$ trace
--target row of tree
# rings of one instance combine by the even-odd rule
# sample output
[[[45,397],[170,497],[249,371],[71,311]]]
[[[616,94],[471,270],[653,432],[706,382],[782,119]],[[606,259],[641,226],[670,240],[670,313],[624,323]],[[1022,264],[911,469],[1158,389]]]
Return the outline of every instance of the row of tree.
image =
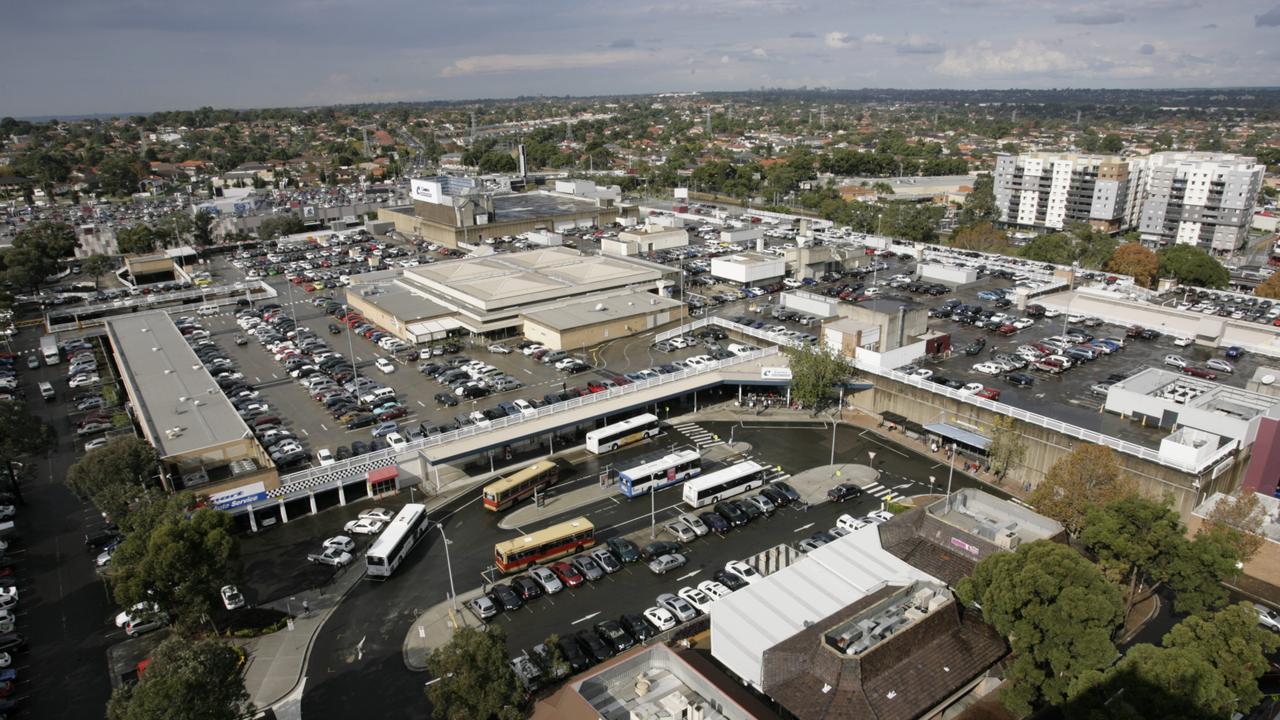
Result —
[[[1088,557],[1066,545],[1044,541],[986,558],[956,589],[963,602],[979,605],[985,620],[1008,638],[1013,652],[1002,699],[1013,712],[1024,713],[1049,704],[1069,708],[1068,717],[1218,717],[1252,708],[1261,698],[1256,681],[1268,665],[1263,655],[1280,645],[1273,635],[1259,628],[1252,607],[1225,607],[1229,595],[1221,583],[1260,548],[1261,511],[1253,494],[1221,499],[1200,531],[1190,538],[1177,513],[1164,502],[1139,497],[1108,447],[1084,444],[1055,464],[1030,499],[1037,511],[1062,523]],[[1134,606],[1164,586],[1172,592],[1175,611],[1192,615],[1169,632],[1160,647],[1137,645],[1121,657],[1116,643]],[[1158,680],[1176,677],[1187,681],[1170,685]],[[1148,708],[1159,708],[1157,715],[1144,714]]]

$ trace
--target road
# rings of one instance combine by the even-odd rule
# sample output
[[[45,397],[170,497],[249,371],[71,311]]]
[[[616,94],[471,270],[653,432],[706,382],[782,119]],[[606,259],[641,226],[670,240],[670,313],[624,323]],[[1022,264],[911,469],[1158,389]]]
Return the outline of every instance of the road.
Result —
[[[428,709],[421,690],[427,676],[404,669],[400,646],[407,630],[422,610],[446,599],[445,557],[440,536],[434,532],[389,582],[360,584],[333,614],[316,639],[306,672],[307,680],[302,707],[306,720],[346,718],[356,714],[392,719],[427,717]],[[657,594],[706,579],[728,560],[750,556],[780,543],[794,543],[816,530],[831,527],[839,513],[861,514],[880,505],[876,497],[868,496],[842,505],[821,504],[804,511],[790,507],[721,538],[709,535],[687,545],[690,565],[671,576],[655,577],[641,566],[631,566],[605,580],[536,601],[521,610],[495,618],[508,631],[511,654],[544,640],[549,634],[576,631],[606,618],[648,607]],[[475,498],[466,498],[443,510],[436,519],[442,521],[450,542],[450,557],[459,594],[482,584],[481,572],[490,565],[493,542],[517,535],[497,528],[497,517],[481,509]],[[750,454],[793,473],[827,461],[831,436],[829,425],[785,429],[767,421],[734,428],[735,439],[752,445]],[[841,427],[837,437],[836,462],[866,462],[869,449],[879,452],[877,464],[887,457],[883,470],[902,494],[926,492],[929,474],[945,473],[945,464],[886,444],[853,428]],[[571,512],[594,521],[602,539],[648,526],[649,502],[608,498]],[[668,443],[697,444],[694,439],[669,429],[666,435],[644,447],[620,451],[606,460],[615,464]],[[678,514],[679,486],[658,493],[659,526],[671,515]],[[727,438],[732,423],[698,423],[709,432]],[[578,467],[578,476],[591,477],[598,464]],[[378,693],[367,692],[371,682],[377,682]],[[957,487],[973,484],[965,479]]]

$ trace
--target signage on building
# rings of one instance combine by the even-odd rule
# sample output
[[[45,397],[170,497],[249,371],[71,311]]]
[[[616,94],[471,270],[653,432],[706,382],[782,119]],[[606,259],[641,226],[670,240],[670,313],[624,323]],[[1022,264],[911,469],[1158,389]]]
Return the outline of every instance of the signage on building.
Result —
[[[980,554],[980,549],[977,547],[967,543],[958,538],[952,537],[949,542],[956,547],[964,550],[975,556]]]
[[[208,497],[209,502],[214,508],[225,511],[253,503],[266,498],[267,494],[264,482],[256,482],[235,489],[213,494]]]
[[[786,367],[761,367],[761,379],[787,380],[791,380],[793,377],[792,371]]]
[[[412,179],[410,189],[410,195],[413,199],[434,204],[442,204],[443,200],[442,188],[440,183],[432,180]]]

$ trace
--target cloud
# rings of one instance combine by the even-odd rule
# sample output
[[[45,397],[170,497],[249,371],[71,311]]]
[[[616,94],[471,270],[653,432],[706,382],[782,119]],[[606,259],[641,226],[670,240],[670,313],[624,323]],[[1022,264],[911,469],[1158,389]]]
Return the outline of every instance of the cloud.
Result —
[[[756,47],[752,49],[750,54],[753,58],[763,60],[769,57],[767,52],[764,48],[760,47]]]
[[[1200,29],[1217,29],[1218,25],[1215,23],[1207,23],[1209,24],[1202,25]]]
[[[865,44],[872,45],[882,45],[888,43],[887,39],[882,35],[872,33],[863,36],[861,41]]]
[[[827,33],[824,37],[824,41],[827,46],[833,48],[845,48],[850,46],[853,41],[848,33],[833,31]]]
[[[633,38],[621,38],[613,41],[608,44],[608,48],[617,49],[634,48],[636,44]]]
[[[1280,26],[1280,4],[1263,14],[1255,16],[1255,27],[1275,27]]]
[[[1139,46],[1138,53],[1142,55],[1154,55],[1155,49],[1153,45],[1149,43]]]
[[[792,33],[788,36],[793,39],[811,39],[817,37],[815,33],[807,31],[797,31]]]
[[[1085,64],[1079,60],[1036,41],[1020,40],[1006,50],[996,50],[988,40],[959,50],[947,50],[943,59],[932,69],[942,75],[961,78],[1066,72],[1085,69]]]
[[[647,53],[634,50],[610,50],[594,52],[530,54],[502,54],[471,56],[458,59],[439,73],[443,77],[457,77],[474,75],[587,68],[636,61],[648,57]]]
[[[917,35],[910,35],[904,40],[896,44],[895,47],[896,51],[901,54],[937,54],[945,51],[945,47],[940,43],[923,36]]]
[[[1055,21],[1060,24],[1075,24],[1091,26],[1116,24],[1125,21],[1125,14],[1115,11],[1106,11],[1102,10],[1094,11],[1080,9],[1066,13],[1055,15]]]

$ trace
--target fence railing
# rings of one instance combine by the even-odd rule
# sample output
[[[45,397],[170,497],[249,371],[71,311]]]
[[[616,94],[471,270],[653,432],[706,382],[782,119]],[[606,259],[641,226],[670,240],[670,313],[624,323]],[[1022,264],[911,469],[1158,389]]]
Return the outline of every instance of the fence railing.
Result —
[[[682,326],[661,333],[654,338],[655,343],[684,335],[710,325],[716,325],[753,338],[783,346],[795,348],[806,348],[806,344],[765,331],[715,316],[701,318]]]
[[[49,333],[54,333],[76,329],[89,325],[98,325],[110,318],[135,308],[153,308],[168,312],[183,309],[171,306],[170,303],[184,303],[188,300],[199,298],[210,305],[233,303],[247,293],[258,299],[277,297],[278,293],[266,282],[259,280],[247,280],[230,285],[213,286],[157,295],[151,294],[117,301],[81,306],[71,310],[54,312],[47,315],[46,324]]]
[[[778,348],[768,347],[740,356],[710,363],[701,367],[619,385],[599,392],[540,407],[529,413],[505,417],[417,440],[397,449],[390,448],[341,461],[332,465],[311,468],[281,477],[281,486],[268,494],[272,497],[285,497],[299,490],[312,490],[355,477],[366,472],[395,464],[397,457],[540,419],[567,410],[594,405],[604,401],[633,394],[646,389],[662,386],[776,354]]]

